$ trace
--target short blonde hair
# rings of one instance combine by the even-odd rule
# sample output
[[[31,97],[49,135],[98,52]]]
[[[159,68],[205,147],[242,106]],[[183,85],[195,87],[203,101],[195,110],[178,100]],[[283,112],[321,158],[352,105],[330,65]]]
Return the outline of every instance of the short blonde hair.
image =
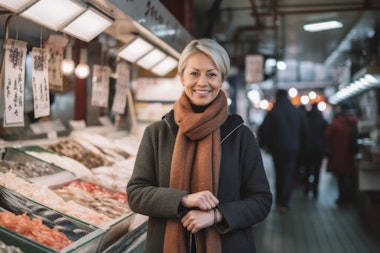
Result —
[[[228,76],[230,69],[230,59],[225,49],[219,44],[215,40],[204,38],[196,40],[192,40],[183,50],[179,59],[178,68],[178,73],[183,76],[183,72],[186,67],[188,58],[192,55],[199,52],[203,53],[207,55],[211,58],[222,75],[223,80]]]

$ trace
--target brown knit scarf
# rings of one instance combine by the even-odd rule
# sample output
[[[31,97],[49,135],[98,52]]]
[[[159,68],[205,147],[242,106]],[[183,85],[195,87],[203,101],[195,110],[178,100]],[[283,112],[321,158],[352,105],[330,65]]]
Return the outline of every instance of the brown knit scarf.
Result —
[[[221,155],[220,136],[220,127],[227,118],[228,113],[227,108],[227,101],[224,92],[220,91],[218,95],[210,105],[209,104],[203,113],[195,113],[192,108],[190,101],[184,91],[174,106],[174,110],[175,120],[179,128],[174,148],[171,165],[170,187],[193,193],[205,190],[210,190],[216,197],[218,188],[220,159]],[[164,253],[186,253],[185,240],[189,240],[185,236],[185,231],[179,219],[168,219],[166,226],[164,248]],[[221,244],[219,234],[214,227],[209,227],[199,232],[195,235],[197,246],[197,253],[221,253]]]

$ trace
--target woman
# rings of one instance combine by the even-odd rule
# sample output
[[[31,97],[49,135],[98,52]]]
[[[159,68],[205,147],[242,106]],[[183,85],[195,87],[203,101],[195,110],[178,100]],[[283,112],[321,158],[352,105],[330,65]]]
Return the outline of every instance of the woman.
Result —
[[[241,117],[236,115],[228,115],[226,95],[221,91],[222,83],[229,73],[230,62],[226,51],[215,41],[208,39],[192,40],[183,51],[179,60],[178,71],[184,91],[170,112],[160,121],[147,127],[143,136],[136,159],[133,175],[127,186],[129,205],[133,211],[149,216],[146,246],[145,252],[171,252],[175,253],[190,252],[241,252],[255,252],[252,230],[252,226],[265,218],[271,209],[272,197],[262,163],[261,154],[253,134],[243,123]]]
[[[340,110],[334,117],[331,123],[326,127],[324,135],[330,145],[331,150],[331,154],[328,160],[327,166],[327,170],[331,172],[336,176],[338,184],[338,199],[336,200],[336,204],[341,205],[350,204],[354,199],[355,181],[356,171],[354,155],[351,153],[349,145],[350,141],[350,134],[352,127],[356,127],[358,123],[358,118],[355,113],[355,109],[354,104],[350,101],[343,101],[340,105]]]

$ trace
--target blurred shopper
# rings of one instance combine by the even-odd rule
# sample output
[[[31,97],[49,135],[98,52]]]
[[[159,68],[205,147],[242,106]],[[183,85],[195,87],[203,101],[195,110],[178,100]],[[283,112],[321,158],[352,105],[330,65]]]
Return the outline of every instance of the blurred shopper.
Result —
[[[252,226],[266,218],[271,208],[272,198],[267,178],[263,166],[261,154],[254,135],[248,127],[244,125],[241,116],[228,114],[226,94],[221,90],[222,84],[229,72],[230,64],[227,52],[213,40],[209,39],[192,40],[181,54],[178,67],[179,78],[185,90],[174,105],[174,109],[164,116],[162,120],[147,127],[143,136],[138,152],[132,177],[127,186],[129,204],[133,211],[149,216],[146,246],[145,253],[157,253],[161,252],[186,253],[198,252],[211,253],[250,253],[255,252],[255,247]]]
[[[271,154],[273,159],[275,170],[275,184],[276,188],[275,193],[276,203],[281,213],[285,213],[288,211],[295,175],[299,162],[299,154],[302,147],[303,149],[307,136],[307,124],[305,114],[300,109],[295,107],[291,102],[288,97],[287,91],[279,89],[276,94],[276,102],[272,110],[267,113],[262,124],[258,130],[259,142],[261,147],[268,150]]]
[[[307,145],[303,157],[305,172],[304,191],[307,197],[310,191],[311,191],[315,200],[318,196],[318,191],[320,171],[322,162],[324,158],[328,152],[328,144],[324,136],[324,132],[327,126],[327,122],[323,116],[322,112],[317,108],[317,103],[313,103],[311,107],[311,111],[307,112],[308,132]]]
[[[304,149],[300,149],[299,155],[298,158],[298,163],[296,171],[294,186],[294,187],[298,187],[299,186],[303,187],[304,185],[306,174],[306,153],[306,149],[302,148]],[[304,114],[305,119],[306,117],[308,112],[305,105],[301,105],[298,107]]]
[[[327,170],[332,172],[337,177],[338,185],[338,198],[336,202],[338,205],[353,202],[355,183],[355,179],[356,171],[354,157],[350,149],[350,136],[353,125],[356,127],[358,123],[358,119],[355,113],[355,108],[353,103],[349,101],[343,101],[340,105],[340,110],[334,117],[332,121],[325,130],[325,138],[329,141],[331,149],[331,154],[328,160]]]

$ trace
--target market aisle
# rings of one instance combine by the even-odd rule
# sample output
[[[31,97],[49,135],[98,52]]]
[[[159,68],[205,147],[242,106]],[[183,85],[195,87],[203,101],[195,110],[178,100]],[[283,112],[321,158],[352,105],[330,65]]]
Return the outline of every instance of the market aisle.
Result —
[[[265,221],[255,226],[254,230],[258,253],[375,253],[380,252],[380,240],[379,235],[375,235],[364,222],[357,210],[354,206],[340,207],[336,206],[335,201],[337,194],[335,178],[323,168],[320,180],[320,195],[318,200],[309,199],[304,196],[301,186],[296,187],[292,197],[291,208],[287,214],[280,214],[274,205],[269,215]],[[263,152],[263,158],[267,173],[273,192],[274,174],[271,158],[269,154]]]

